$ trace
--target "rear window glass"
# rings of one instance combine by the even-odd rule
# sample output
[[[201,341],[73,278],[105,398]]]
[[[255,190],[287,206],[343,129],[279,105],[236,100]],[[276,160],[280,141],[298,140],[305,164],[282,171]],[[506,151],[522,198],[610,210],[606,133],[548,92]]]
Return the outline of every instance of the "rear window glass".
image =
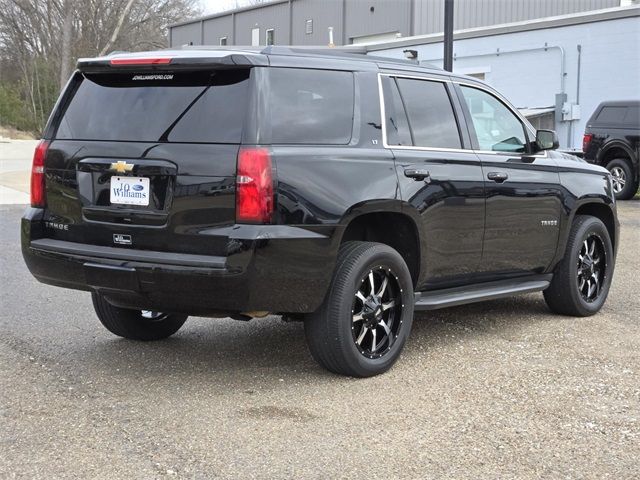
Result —
[[[217,72],[127,73],[86,75],[78,87],[62,118],[56,135],[57,139],[162,142],[225,143],[240,143],[246,110],[249,69]]]
[[[621,106],[604,106],[599,114],[596,121],[600,123],[615,124],[619,124],[624,123],[624,119],[627,112],[627,107]]]
[[[354,83],[353,74],[349,72],[316,70],[269,68],[268,72],[271,92],[269,99],[270,122],[272,129],[272,144],[325,144],[342,145],[347,144],[351,141],[354,107]]]

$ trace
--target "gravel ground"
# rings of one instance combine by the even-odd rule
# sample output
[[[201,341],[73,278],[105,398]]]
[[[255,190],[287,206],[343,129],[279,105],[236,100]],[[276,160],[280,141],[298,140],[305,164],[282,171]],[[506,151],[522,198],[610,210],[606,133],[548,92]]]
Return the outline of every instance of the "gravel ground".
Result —
[[[539,293],[419,315],[403,357],[389,373],[369,380],[346,379],[325,372],[312,361],[305,346],[301,324],[287,324],[274,317],[248,323],[192,318],[174,338],[154,344],[135,343],[111,336],[96,320],[88,294],[37,284],[23,265],[18,246],[18,221],[22,208],[0,205],[0,286],[0,478],[362,478],[640,478],[640,254],[640,200],[619,203],[622,237],[614,283],[608,301],[600,315],[579,319],[550,315]]]

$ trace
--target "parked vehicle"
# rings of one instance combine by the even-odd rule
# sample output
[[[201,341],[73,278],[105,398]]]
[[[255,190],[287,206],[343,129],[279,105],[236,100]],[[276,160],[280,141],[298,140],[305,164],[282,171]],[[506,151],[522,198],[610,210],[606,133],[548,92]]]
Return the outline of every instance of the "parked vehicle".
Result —
[[[90,291],[98,318],[114,334],[134,340],[158,340],[176,333],[189,315],[250,319],[272,313],[303,322],[312,357],[332,372],[363,377],[383,373],[396,361],[408,337],[415,310],[429,310],[541,290],[550,309],[563,315],[584,316],[598,313],[606,299],[613,275],[618,227],[611,175],[603,168],[557,152],[555,132],[536,130],[499,94],[481,81],[408,62],[329,51],[271,47],[261,50],[194,49],[117,55],[82,60],[55,108],[33,159],[31,203],[22,220],[22,250],[30,271],[42,283]]]
[[[588,121],[583,140],[584,157],[587,161],[607,168],[612,174],[614,192],[618,200],[626,200],[631,198],[637,193],[640,182],[640,99],[631,101],[609,101],[601,103],[596,109]]]

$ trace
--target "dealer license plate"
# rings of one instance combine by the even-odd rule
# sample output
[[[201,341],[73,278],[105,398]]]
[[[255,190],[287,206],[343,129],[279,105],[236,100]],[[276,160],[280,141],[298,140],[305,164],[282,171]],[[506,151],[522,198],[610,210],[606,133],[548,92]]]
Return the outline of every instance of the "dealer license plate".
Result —
[[[142,177],[124,177],[112,176],[110,182],[110,202],[113,204],[119,204],[149,206],[150,193],[150,179]]]

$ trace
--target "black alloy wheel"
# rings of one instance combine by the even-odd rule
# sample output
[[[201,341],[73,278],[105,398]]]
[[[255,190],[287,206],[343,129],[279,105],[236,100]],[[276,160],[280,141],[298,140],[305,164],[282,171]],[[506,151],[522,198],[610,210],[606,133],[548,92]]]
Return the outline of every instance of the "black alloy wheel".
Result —
[[[354,296],[352,315],[352,337],[359,352],[369,358],[380,358],[390,351],[402,326],[401,312],[403,307],[400,287],[398,283],[398,278],[392,270],[380,266],[369,271],[362,279],[359,287]]]
[[[596,233],[591,233],[584,241],[581,247],[578,256],[577,269],[577,278],[578,288],[583,299],[587,302],[591,303],[597,300],[602,291],[605,280],[607,262],[606,253],[603,241]]]
[[[414,295],[411,275],[403,257],[395,250],[387,245],[372,242],[348,241],[340,246],[331,285],[323,303],[317,311],[305,317],[305,334],[312,357],[322,366],[335,373],[357,377],[368,377],[386,372],[399,357],[410,332],[413,319]]]
[[[609,232],[603,222],[596,217],[584,215],[576,215],[570,230],[564,257],[556,266],[550,286],[544,292],[545,301],[551,310],[559,314],[583,317],[595,314],[602,308],[607,297],[611,283],[614,269],[614,251]]]

